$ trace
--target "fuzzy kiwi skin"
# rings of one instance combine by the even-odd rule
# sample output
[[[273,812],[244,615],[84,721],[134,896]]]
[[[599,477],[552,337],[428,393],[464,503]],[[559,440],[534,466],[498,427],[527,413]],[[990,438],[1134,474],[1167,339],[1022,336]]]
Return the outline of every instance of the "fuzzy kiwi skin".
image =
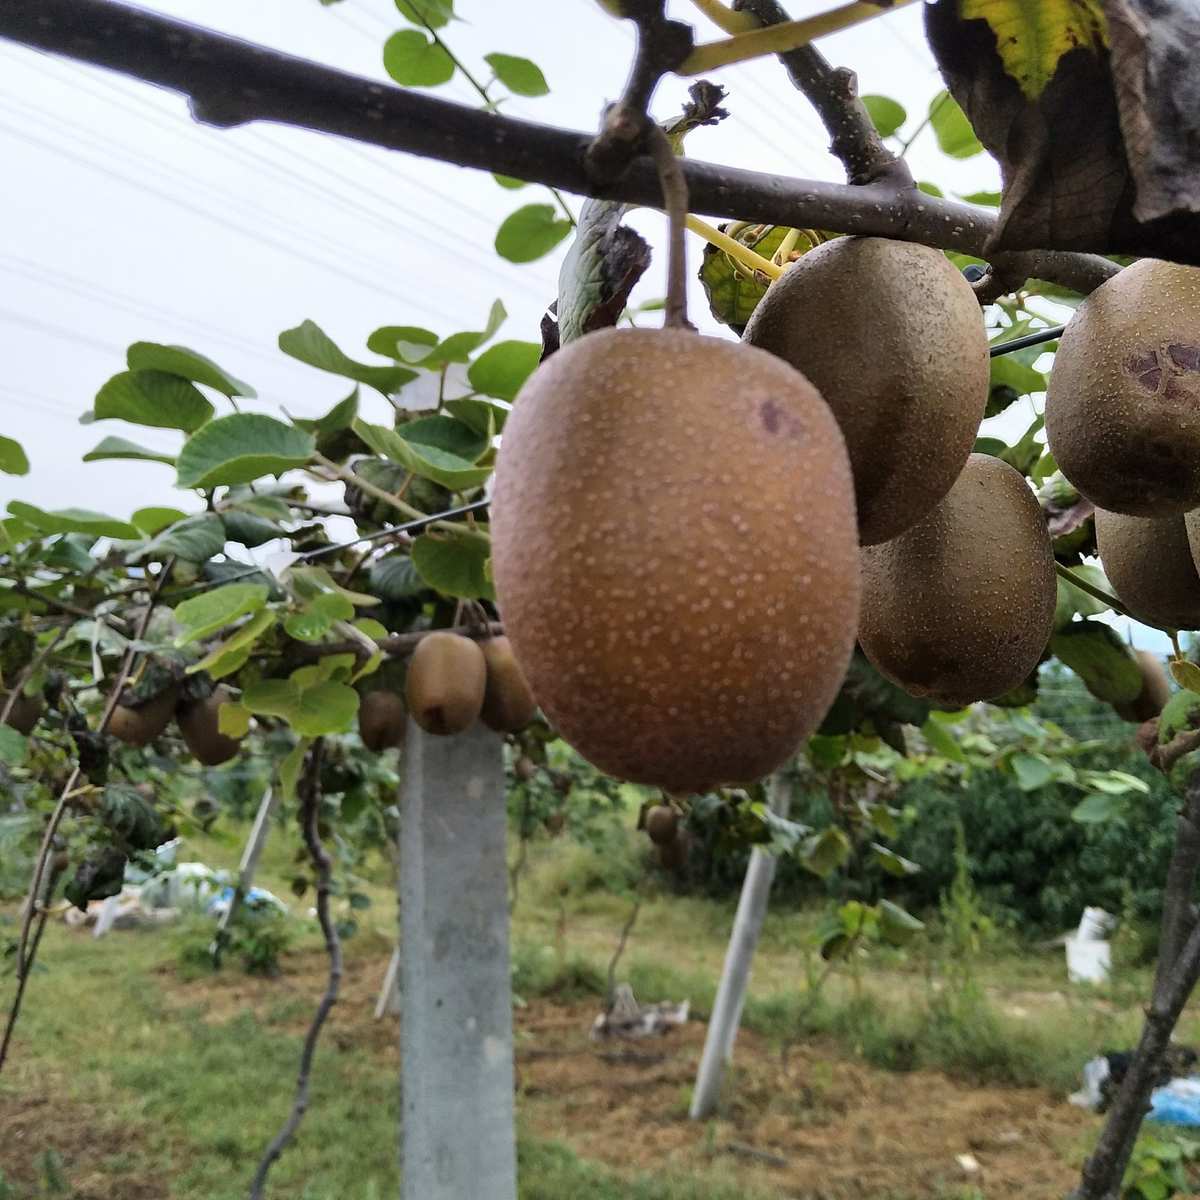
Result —
[[[675,841],[678,833],[678,812],[670,805],[656,805],[648,810],[645,820],[646,831],[651,841],[661,846]]]
[[[1170,698],[1170,685],[1163,663],[1156,655],[1144,650],[1138,650],[1135,654],[1142,672],[1143,687],[1137,698],[1129,703],[1113,705],[1115,710],[1124,720],[1141,724],[1156,719]]]
[[[163,733],[174,714],[179,697],[179,685],[172,684],[146,703],[135,708],[118,703],[113,712],[107,729],[110,734],[131,746],[144,747]]]
[[[479,643],[487,666],[487,677],[482,713],[483,722],[497,732],[516,733],[528,726],[536,712],[536,703],[523,672],[513,653],[508,637],[500,636]]]
[[[921,518],[948,492],[969,456],[987,403],[990,373],[985,327],[973,289],[942,253],[924,246],[871,237],[841,237],[808,251],[770,286],[745,329],[744,341],[784,358],[816,387],[833,411],[846,440],[854,477],[860,540],[865,546],[892,539]]]
[[[676,330],[610,329],[587,334],[548,358],[521,388],[498,454],[492,510],[494,579],[504,627],[539,705],[552,725],[586,758],[607,774],[683,794],[759,779],[785,761],[822,720],[839,689],[853,649],[859,591],[853,487],[844,441],[829,408],[803,377],[781,359],[753,347]],[[648,458],[650,446],[670,448]]]
[[[972,453],[955,487],[927,517],[893,541],[862,549],[863,599],[859,638],[863,651],[878,670],[912,695],[955,706],[998,697],[1023,682],[1035,668],[1051,635],[1057,593],[1055,568],[1049,535],[1039,506],[1023,475],[995,457]]]
[[[181,705],[176,714],[176,720],[181,734],[190,752],[204,766],[216,766],[230,760],[237,754],[240,745],[239,740],[222,733],[219,728],[219,712],[221,705],[234,699],[233,693],[226,687],[219,685],[206,698]]]
[[[401,746],[404,742],[407,722],[407,710],[401,695],[389,690],[381,689],[369,692],[362,696],[359,707],[358,718],[359,733],[365,747],[372,752],[380,752],[390,748]]]
[[[1095,513],[1095,528],[1098,551],[1106,575],[1121,602],[1141,621],[1161,628],[1190,630],[1200,628],[1200,579],[1192,555],[1185,518],[1180,515],[1146,518],[1109,512],[1098,508]]]
[[[487,667],[483,652],[474,640],[439,630],[421,639],[410,661],[406,678],[406,702],[414,721],[427,732],[439,735],[449,735],[462,732],[471,727],[479,717],[482,709],[486,685]]]
[[[30,734],[44,711],[44,706],[40,698],[21,693],[16,699],[4,723],[26,737]],[[0,691],[0,711],[6,705],[9,693]]]
[[[1084,496],[1106,510],[1142,517],[1181,514],[1200,505],[1200,269],[1145,259],[1126,267],[1089,295],[1076,311],[1063,334],[1048,383],[1045,415],[1048,446],[1066,476]]]

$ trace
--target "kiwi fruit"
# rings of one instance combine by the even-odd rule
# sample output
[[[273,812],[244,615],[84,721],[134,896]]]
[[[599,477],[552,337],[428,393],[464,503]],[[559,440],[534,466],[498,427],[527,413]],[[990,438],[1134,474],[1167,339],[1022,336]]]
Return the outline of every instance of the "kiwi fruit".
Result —
[[[358,724],[360,737],[365,747],[375,753],[404,744],[408,711],[401,696],[392,690],[378,689],[367,693],[361,697],[358,714]]]
[[[853,651],[859,589],[853,484],[842,434],[818,391],[783,360],[750,346],[676,329],[608,329],[587,334],[552,355],[529,377],[517,398],[499,449],[491,511],[494,582],[507,635],[541,709],[560,734],[599,769],[613,776],[685,794],[760,778],[780,766],[817,727],[836,696]]]
[[[678,831],[678,812],[670,805],[655,805],[648,810],[645,820],[645,827],[650,840],[657,845],[664,845],[675,841]]]
[[[656,845],[656,851],[660,867],[669,872],[678,873],[686,866],[689,854],[690,846],[689,839],[683,836],[679,836],[668,842]]]
[[[486,687],[487,667],[483,652],[476,641],[445,631],[437,631],[422,638],[411,658],[406,678],[406,699],[409,712],[423,730],[436,735],[450,735],[469,729],[480,716]]]
[[[234,699],[233,693],[223,685],[218,685],[206,698],[182,704],[176,714],[176,721],[185,743],[193,756],[204,766],[216,766],[233,758],[239,750],[239,740],[222,733],[219,728],[219,712],[221,705]]]
[[[1144,650],[1138,650],[1135,655],[1142,673],[1143,684],[1139,695],[1131,702],[1113,705],[1117,714],[1127,721],[1141,723],[1154,721],[1162,711],[1170,697],[1171,689],[1166,670],[1161,659],[1152,653]]]
[[[972,453],[956,484],[932,512],[895,540],[862,550],[863,597],[859,641],[870,662],[885,676],[914,696],[955,707],[1000,696],[1022,683],[1036,667],[1051,634],[1057,594],[1055,570],[1049,535],[1040,507],[1021,473],[995,457]]]
[[[171,684],[150,699],[137,706],[119,704],[114,708],[108,727],[108,733],[131,746],[144,747],[163,733],[174,714],[179,697],[179,688],[177,684]]]
[[[499,732],[514,733],[521,731],[530,723],[536,712],[536,703],[523,672],[514,655],[508,637],[500,636],[479,643],[487,666],[487,678],[481,718],[489,727]]]
[[[1143,258],[1122,270],[1089,295],[1074,314],[1062,336],[1048,383],[1045,416],[1049,448],[1066,477],[1094,504],[1112,512],[1142,517],[1181,514],[1200,505],[1200,269]]]
[[[21,734],[29,736],[44,711],[44,706],[40,698],[26,694],[22,692],[16,697],[4,723]],[[0,711],[4,708],[8,701],[9,693],[0,691]]]
[[[1095,526],[1098,551],[1105,573],[1117,596],[1137,619],[1151,625],[1169,629],[1200,629],[1200,579],[1192,555],[1184,516],[1139,517],[1110,512],[1099,508],[1095,511]]]
[[[920,519],[949,491],[971,451],[988,400],[990,372],[986,334],[977,299],[968,283],[942,253],[924,246],[871,237],[835,238],[806,253],[769,287],[746,327],[744,341],[784,358],[816,387],[833,411],[844,435],[853,471],[860,541],[865,545],[891,540]]]

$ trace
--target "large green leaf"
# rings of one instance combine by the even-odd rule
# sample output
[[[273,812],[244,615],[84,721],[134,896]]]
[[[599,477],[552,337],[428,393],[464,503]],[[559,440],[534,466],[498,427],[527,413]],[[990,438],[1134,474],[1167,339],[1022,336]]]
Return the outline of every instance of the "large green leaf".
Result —
[[[82,457],[84,462],[117,459],[128,459],[158,462],[170,466],[175,466],[175,458],[171,455],[152,450],[120,437],[110,436],[105,438],[95,447]]]
[[[478,357],[468,368],[468,378],[475,391],[509,402],[514,400],[520,388],[536,368],[541,357],[541,345],[530,342],[510,340],[497,343]]]
[[[1020,789],[1025,792],[1037,791],[1055,779],[1055,772],[1052,766],[1043,756],[1019,753],[1012,756],[1010,763]]]
[[[295,424],[308,432],[320,434],[334,433],[349,428],[357,413],[359,395],[357,386],[347,397],[337,403],[323,416],[313,419],[296,418]]]
[[[821,832],[810,837],[802,844],[800,854],[802,865],[821,878],[825,878],[846,861],[851,851],[849,840],[843,830],[836,826],[831,825]]]
[[[212,418],[214,407],[193,384],[173,374],[150,370],[123,372],[112,377],[99,389],[94,404],[94,419],[118,419],[150,427],[179,429],[190,434]]]
[[[367,340],[367,347],[375,353],[414,364],[421,363],[440,342],[437,334],[421,327],[405,326],[385,326],[372,331]]]
[[[495,594],[488,572],[488,549],[482,542],[445,535],[422,534],[414,541],[410,551],[415,569],[428,586],[444,595],[472,599],[479,598],[494,599]]]
[[[311,434],[262,414],[238,413],[211,421],[191,436],[181,449],[177,461],[177,482],[180,487],[209,489],[221,484],[247,483],[269,474],[274,475],[305,465],[315,452],[315,440]]]
[[[1110,704],[1130,703],[1138,696],[1143,685],[1141,668],[1133,654],[1110,626],[1096,621],[1086,619],[1068,624],[1051,638],[1050,651],[1079,676],[1092,694]]]
[[[131,517],[131,521],[145,536],[152,536],[168,526],[183,519],[186,515],[182,510],[166,507],[147,507],[135,511]]]
[[[1008,75],[1015,80],[1026,97],[1034,101],[1039,97],[1055,73],[1061,59],[1073,50],[1087,48],[1099,53],[1108,46],[1107,24],[1102,0],[985,0],[961,0],[958,13],[963,21],[979,19],[987,22],[995,35],[996,47]]]
[[[383,64],[386,71],[397,84],[408,87],[435,87],[447,82],[454,76],[455,64],[445,48],[420,30],[400,30],[388,38],[383,49]]]
[[[534,98],[546,95],[550,90],[541,69],[533,62],[527,58],[499,53],[490,53],[483,57],[492,69],[496,77],[508,90],[517,95]]]
[[[8,512],[29,526],[44,534],[81,533],[133,541],[141,536],[134,525],[103,514],[81,509],[71,508],[61,510],[47,511],[25,502],[13,500],[8,504]]]
[[[27,738],[15,729],[5,724],[0,724],[0,761],[10,766],[20,766],[25,760],[28,754],[29,744]]]
[[[892,945],[901,946],[911,941],[912,937],[924,929],[924,923],[894,903],[886,899],[881,899],[878,906],[880,934]]]
[[[325,736],[349,731],[358,710],[358,693],[346,684],[331,680],[325,680],[306,687],[293,678],[263,680],[246,686],[242,699],[244,706],[254,713],[280,717],[288,722],[301,737]]]
[[[392,554],[374,563],[370,572],[370,587],[382,600],[393,601],[405,599],[418,595],[428,586],[417,571],[410,557],[406,554]]]
[[[173,556],[188,562],[202,563],[223,551],[227,539],[223,522],[217,514],[206,512],[188,517],[162,530],[146,545],[135,552],[133,557],[140,559],[164,560]]]
[[[255,643],[277,623],[278,615],[274,610],[263,609],[241,626],[228,638],[216,647],[203,659],[187,668],[189,674],[205,671],[215,679],[222,678],[238,670],[247,661]]]
[[[928,718],[921,727],[921,733],[934,752],[952,762],[966,763],[966,756],[954,735],[940,722]]]
[[[315,368],[345,377],[375,389],[385,396],[393,396],[407,383],[416,377],[416,372],[401,366],[377,366],[360,363],[346,355],[312,320],[306,320],[296,327],[281,333],[278,339],[279,348],[285,353]]]
[[[964,112],[948,91],[942,90],[930,103],[930,122],[941,150],[950,157],[960,159],[972,157],[982,152],[983,148]]]
[[[405,423],[396,431],[399,437],[412,444],[422,453],[432,450],[442,451],[468,463],[475,463],[487,450],[489,443],[486,433],[480,433],[473,426],[456,418],[442,415],[434,415]]]
[[[16,440],[0,435],[0,472],[20,476],[27,474],[29,470],[29,461],[23,448]]]
[[[897,877],[907,877],[918,873],[922,870],[918,864],[898,854],[886,847],[878,843],[872,842],[870,848],[877,863],[888,873]]]
[[[386,458],[401,465],[414,474],[434,481],[454,491],[460,491],[478,487],[490,476],[492,469],[488,467],[477,467],[469,460],[436,447],[411,442],[396,431],[359,420],[354,421],[353,430],[372,450]]]
[[[168,373],[212,388],[228,397],[254,398],[257,394],[253,388],[231,376],[210,359],[184,347],[144,342],[138,342],[130,346],[127,353],[127,364],[132,371],[147,370]]]
[[[880,136],[886,137],[895,133],[907,120],[906,110],[900,103],[887,96],[867,94],[860,98]]]
[[[1071,815],[1075,821],[1085,824],[1098,824],[1123,814],[1127,804],[1126,800],[1118,795],[1099,792],[1088,797],[1074,808]]]
[[[174,610],[174,617],[183,630],[176,640],[176,646],[183,646],[217,632],[240,617],[256,612],[264,606],[268,597],[268,589],[261,585],[244,583],[215,588],[183,601]]]
[[[501,223],[495,238],[495,250],[504,258],[517,264],[535,261],[548,253],[571,233],[572,226],[570,221],[559,215],[553,205],[536,203],[524,206],[511,214]]]

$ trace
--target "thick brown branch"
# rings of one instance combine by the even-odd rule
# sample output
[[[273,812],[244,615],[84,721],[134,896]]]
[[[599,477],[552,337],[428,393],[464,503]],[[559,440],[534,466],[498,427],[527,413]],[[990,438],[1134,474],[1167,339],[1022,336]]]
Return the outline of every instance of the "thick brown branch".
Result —
[[[581,194],[662,207],[662,194],[652,159],[642,154],[617,181],[600,183],[587,172],[584,159],[591,136],[501,116],[374,82],[109,0],[6,0],[0,7],[0,37],[80,61],[95,64],[189,95],[198,120],[230,127],[258,120],[272,121],[554,186]],[[683,162],[692,210],[709,216],[889,237],[980,255],[996,222],[993,214],[883,182],[857,187],[780,177],[703,162]],[[1079,291],[1090,291],[1116,271],[1115,265],[1090,255],[1065,254],[1052,280]]]
[[[339,935],[330,913],[333,862],[320,839],[318,828],[321,793],[320,774],[324,744],[317,738],[309,752],[300,788],[300,818],[303,836],[316,875],[317,893],[317,913],[329,959],[329,969],[326,989],[318,1005],[303,1045],[293,1106],[285,1122],[264,1153],[251,1185],[250,1200],[261,1200],[269,1171],[293,1137],[308,1108],[311,1075],[317,1042],[324,1023],[338,998],[343,968],[342,952]]]

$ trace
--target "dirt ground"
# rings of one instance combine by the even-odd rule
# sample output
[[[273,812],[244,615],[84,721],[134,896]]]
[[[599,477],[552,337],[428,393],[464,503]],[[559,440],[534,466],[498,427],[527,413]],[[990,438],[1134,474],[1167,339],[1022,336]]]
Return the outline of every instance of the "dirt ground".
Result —
[[[791,1047],[784,1062],[778,1049],[753,1033],[742,1031],[721,1117],[709,1123],[691,1123],[685,1114],[706,1027],[697,1020],[659,1040],[599,1044],[587,1037],[598,1008],[595,999],[562,1004],[539,999],[516,1012],[518,1104],[529,1131],[563,1141],[582,1156],[632,1171],[666,1167],[701,1174],[719,1156],[757,1186],[788,1200],[848,1200],[969,1195],[974,1187],[990,1200],[1055,1200],[1070,1190],[1087,1133],[1097,1120],[1044,1089],[974,1086],[928,1070],[896,1075],[848,1058],[832,1044],[812,1043]],[[247,1010],[300,1034],[323,980],[319,955],[291,959],[286,974],[272,981],[233,975],[185,983],[165,972],[173,1002],[219,1024]],[[340,1051],[395,1052],[395,1026],[370,1016],[387,959],[371,954],[349,960],[341,997],[325,1034]]]

